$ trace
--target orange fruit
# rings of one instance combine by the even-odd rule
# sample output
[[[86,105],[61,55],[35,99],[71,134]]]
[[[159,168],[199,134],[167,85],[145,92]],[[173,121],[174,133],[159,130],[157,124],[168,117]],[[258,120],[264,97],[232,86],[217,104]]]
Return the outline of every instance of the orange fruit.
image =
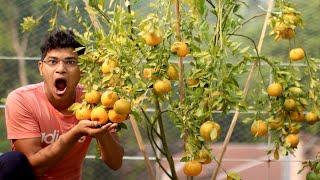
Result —
[[[154,32],[149,32],[147,33],[143,36],[143,37],[147,45],[151,46],[155,46],[161,43],[162,39],[162,37],[158,34]]]
[[[286,136],[285,139],[285,143],[289,144],[291,148],[296,148],[299,142],[299,136],[296,134],[290,134]]]
[[[256,120],[258,121],[254,121],[251,127],[251,133],[255,136],[262,136],[266,135],[268,130],[266,122],[265,122],[262,120]]]
[[[304,59],[305,55],[305,53],[303,49],[301,48],[297,48],[290,50],[289,55],[289,56],[292,61],[298,61]]]
[[[291,94],[291,95],[298,96],[302,94],[303,92],[303,90],[301,88],[297,87],[291,87],[290,86],[289,91]]]
[[[170,64],[167,70],[168,79],[171,80],[178,80],[179,78],[179,73],[177,69],[174,65]]]
[[[86,93],[85,96],[85,101],[88,103],[93,104],[97,104],[100,100],[101,95],[100,92],[99,92],[95,90],[91,90],[91,91]]]
[[[165,94],[171,91],[172,90],[171,83],[169,80],[165,79],[163,80],[158,80],[153,84],[153,88],[156,94],[161,95]]]
[[[119,99],[119,98],[116,92],[110,91],[111,90],[104,92],[101,97],[101,101],[102,105],[103,105],[107,108],[113,108],[114,103]]]
[[[318,119],[317,115],[313,112],[308,112],[305,116],[305,121],[310,124],[312,125],[313,124],[317,122],[318,120]]]
[[[108,60],[104,61],[104,62],[101,67],[102,72],[105,74],[112,72],[114,68],[118,67],[118,64],[116,60]]]
[[[280,96],[282,92],[282,87],[280,83],[273,83],[269,85],[267,89],[267,92],[269,96]]]
[[[294,37],[295,35],[295,31],[290,27],[284,23],[282,22],[276,22],[276,23],[273,29],[276,35],[275,39],[277,40],[284,39],[290,39]]]
[[[108,116],[110,121],[116,123],[120,123],[127,119],[128,115],[126,114],[120,114],[116,113],[116,110],[115,112],[112,108],[110,111],[109,109]]]
[[[292,123],[291,125],[290,123],[290,127],[289,125],[288,129],[291,135],[292,134],[298,134],[300,130],[300,129],[297,124]]]
[[[154,69],[150,68],[144,68],[143,73],[143,77],[146,79],[151,79],[152,77],[153,72],[154,74]]]
[[[276,129],[282,127],[284,123],[283,118],[277,117],[275,118],[271,118],[273,119],[268,120],[268,125],[269,125],[271,129]]]
[[[199,162],[201,162],[203,164],[209,164],[212,160],[210,152],[206,149],[201,149],[198,153],[199,158]]]
[[[294,111],[292,112],[290,112],[290,119],[295,122],[303,122],[304,120],[304,116],[302,112]]]
[[[202,164],[199,162],[194,160],[192,161],[186,162],[183,168],[183,171],[185,175],[190,176],[196,176],[200,174],[202,170]]]
[[[285,99],[284,106],[285,109],[289,111],[292,110],[294,110],[296,108],[296,104],[295,100],[288,98],[290,99]]]
[[[219,124],[212,121],[207,121],[203,123],[200,127],[200,136],[206,141],[211,141],[211,133],[213,129],[216,129],[217,133],[217,137],[220,136],[221,132],[221,128]]]
[[[123,115],[128,115],[131,111],[131,103],[128,101],[124,99],[120,99],[118,100],[114,103],[114,104],[113,108],[116,113]]]
[[[91,118],[91,109],[89,108],[82,107],[84,108],[81,108],[77,110],[76,111],[75,115],[77,120],[90,120]]]
[[[187,85],[189,86],[193,86],[199,83],[199,79],[188,78],[187,81]]]
[[[184,42],[176,42],[171,46],[171,50],[174,54],[175,53],[180,57],[184,57],[189,53],[189,49],[187,44]]]
[[[284,13],[283,18],[284,21],[291,24],[295,25],[299,25],[298,24],[300,20],[299,16],[297,14],[291,13]]]
[[[98,121],[100,125],[105,124],[106,124],[109,118],[108,119],[108,114],[106,110],[102,107],[98,106],[100,107],[96,107],[92,109],[91,114],[91,120],[94,121]]]

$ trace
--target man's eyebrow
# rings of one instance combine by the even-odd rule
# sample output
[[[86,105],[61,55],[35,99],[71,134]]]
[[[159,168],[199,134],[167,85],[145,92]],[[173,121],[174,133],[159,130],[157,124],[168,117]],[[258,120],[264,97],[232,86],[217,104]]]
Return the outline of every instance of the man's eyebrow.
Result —
[[[68,60],[71,59],[76,59],[76,56],[70,56],[63,58],[66,59]],[[48,59],[60,59],[57,57],[53,56],[49,56]]]

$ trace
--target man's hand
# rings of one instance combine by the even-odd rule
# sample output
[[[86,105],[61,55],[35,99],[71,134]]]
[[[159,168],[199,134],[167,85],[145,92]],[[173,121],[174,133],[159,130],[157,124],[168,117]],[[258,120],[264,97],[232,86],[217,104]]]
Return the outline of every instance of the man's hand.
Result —
[[[113,134],[116,132],[117,123],[108,123],[104,125],[101,126],[97,121],[83,120],[82,120],[75,126],[75,130],[79,136],[80,137],[85,135],[93,137],[98,138],[104,135],[108,135]]]

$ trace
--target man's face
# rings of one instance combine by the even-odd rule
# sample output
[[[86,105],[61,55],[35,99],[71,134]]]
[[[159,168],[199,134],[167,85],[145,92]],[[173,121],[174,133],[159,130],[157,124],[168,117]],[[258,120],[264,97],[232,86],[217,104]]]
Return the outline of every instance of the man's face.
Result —
[[[73,48],[62,48],[60,49],[53,49],[48,51],[43,61],[40,61],[38,65],[40,73],[44,80],[45,90],[46,94],[50,100],[70,100],[69,98],[75,98],[75,89],[80,79],[80,70],[77,64],[77,54]]]

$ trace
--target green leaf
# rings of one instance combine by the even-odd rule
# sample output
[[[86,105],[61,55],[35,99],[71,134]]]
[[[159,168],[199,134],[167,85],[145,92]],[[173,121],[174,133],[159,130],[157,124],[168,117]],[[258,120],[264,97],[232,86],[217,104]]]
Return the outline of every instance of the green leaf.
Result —
[[[227,174],[228,179],[235,180],[241,180],[241,179],[240,175],[236,172],[232,171],[229,171]]]

